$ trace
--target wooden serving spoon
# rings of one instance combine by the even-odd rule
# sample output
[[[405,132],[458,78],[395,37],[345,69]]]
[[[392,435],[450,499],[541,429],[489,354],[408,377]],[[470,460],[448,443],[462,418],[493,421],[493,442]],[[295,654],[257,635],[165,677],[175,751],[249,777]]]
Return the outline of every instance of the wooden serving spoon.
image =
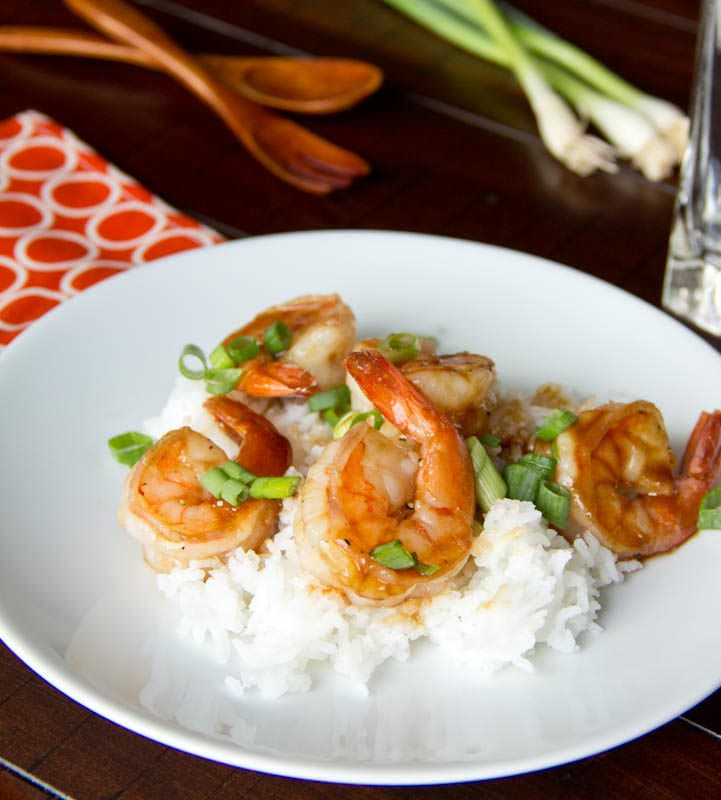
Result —
[[[302,114],[329,114],[350,108],[379,88],[383,80],[383,73],[377,66],[358,60],[331,58],[242,57],[210,54],[196,56],[211,73],[245,98],[266,106]],[[125,62],[161,70],[161,66],[140,49],[109,41],[92,33],[48,27],[0,26],[0,51],[78,56]]]
[[[366,161],[354,153],[334,145],[291,121],[283,118],[246,99],[229,89],[179,46],[157,25],[142,13],[122,0],[65,0],[65,4],[94,27],[117,41],[142,50],[155,62],[215,111],[250,153],[271,172],[282,179],[308,192],[323,194],[349,186],[355,178],[367,174],[370,168]]]

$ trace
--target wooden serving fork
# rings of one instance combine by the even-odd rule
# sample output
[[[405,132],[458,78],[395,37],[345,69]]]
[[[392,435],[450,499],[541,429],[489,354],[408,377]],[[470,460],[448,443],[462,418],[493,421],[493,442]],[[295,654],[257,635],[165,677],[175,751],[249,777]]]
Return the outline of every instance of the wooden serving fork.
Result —
[[[369,164],[358,155],[332,144],[295,123],[242,98],[220,82],[199,63],[182,49],[155,23],[139,11],[122,0],[64,0],[67,6],[94,27],[115,40],[142,50],[216,112],[250,153],[272,173],[298,188],[320,195],[349,186],[355,178],[368,174]]]

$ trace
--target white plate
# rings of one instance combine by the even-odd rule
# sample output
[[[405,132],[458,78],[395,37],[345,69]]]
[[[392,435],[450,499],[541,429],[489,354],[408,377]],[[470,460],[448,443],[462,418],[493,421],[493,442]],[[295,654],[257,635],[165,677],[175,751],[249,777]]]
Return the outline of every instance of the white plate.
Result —
[[[587,393],[648,398],[663,409],[674,445],[680,449],[700,410],[715,407],[721,396],[721,363],[715,350],[665,314],[608,285],[558,265],[510,251],[460,241],[395,233],[337,232],[270,236],[189,252],[116,277],[76,297],[32,326],[0,358],[0,409],[2,539],[0,543],[0,635],[28,665],[70,697],[119,724],[174,747],[241,767],[296,777],[371,784],[427,784],[497,777],[552,766],[611,748],[668,721],[716,689],[721,681],[721,535],[703,534],[605,593],[604,634],[588,638],[577,654],[538,653],[533,674],[510,669],[488,682],[461,672],[430,647],[420,649],[408,664],[388,663],[373,680],[370,697],[363,697],[339,678],[323,674],[309,693],[266,702],[251,694],[234,705],[237,741],[189,729],[145,711],[137,698],[152,663],[146,637],[164,611],[138,547],[118,527],[114,514],[125,469],[110,459],[105,440],[158,413],[173,382],[179,350],[189,341],[207,348],[263,307],[302,293],[339,291],[358,314],[362,336],[407,328],[437,335],[447,351],[465,348],[493,356],[504,385],[528,389],[552,379]],[[171,677],[168,686],[201,708],[223,702],[207,679],[213,670],[199,660],[194,673],[183,658],[187,678]]]

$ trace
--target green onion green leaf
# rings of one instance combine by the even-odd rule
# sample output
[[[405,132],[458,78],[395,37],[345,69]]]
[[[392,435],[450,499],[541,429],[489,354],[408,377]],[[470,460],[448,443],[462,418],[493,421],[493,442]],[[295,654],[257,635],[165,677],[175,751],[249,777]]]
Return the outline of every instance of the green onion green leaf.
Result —
[[[234,368],[235,364],[227,350],[221,343],[209,354],[209,360],[212,367],[220,369]]]
[[[265,346],[268,352],[274,355],[278,354],[288,349],[292,340],[292,335],[289,326],[281,320],[277,320],[270,325],[264,332],[263,337]]]
[[[552,441],[560,434],[576,422],[577,416],[571,412],[565,409],[558,408],[553,411],[543,420],[541,424],[534,433],[537,438],[548,442]]]
[[[350,411],[340,417],[334,426],[333,431],[333,438],[336,439],[342,438],[353,426],[368,419],[372,419],[374,428],[378,430],[382,427],[384,420],[381,414],[375,408],[367,412],[358,412]],[[323,412],[324,418],[327,412]]]
[[[309,398],[308,403],[309,410],[313,412],[318,412],[328,409],[332,409],[340,415],[346,413],[350,408],[350,389],[344,384],[342,384],[318,393]]]
[[[411,333],[396,333],[390,335],[379,344],[378,349],[381,354],[390,362],[396,364],[401,364],[416,358],[420,352],[420,337]]]
[[[221,468],[227,477],[246,484],[250,484],[257,476],[235,461],[227,461]]]
[[[506,496],[507,490],[506,483],[488,455],[484,447],[476,437],[469,437],[466,441],[473,467],[475,478],[476,499],[481,510],[485,513],[489,511],[492,504],[497,500]]]
[[[700,505],[698,516],[697,527],[702,530],[707,529],[721,529],[721,486],[707,493],[703,498]]]
[[[254,358],[260,351],[260,346],[256,340],[252,337],[246,336],[238,336],[227,343],[226,349],[235,366]]]
[[[182,351],[178,361],[179,372],[185,377],[191,380],[202,380],[205,376],[207,368],[207,363],[205,355],[202,349],[194,344],[186,344]],[[193,368],[186,362],[190,357],[198,360],[203,368]]]
[[[236,368],[219,369],[213,368],[208,368],[205,373],[206,385],[206,389],[210,394],[217,395],[225,394],[231,391],[237,386],[242,374],[242,369]]]
[[[417,572],[422,575],[428,577],[433,575],[439,570],[439,566],[433,565],[425,564],[416,560],[414,567]]]
[[[250,497],[258,499],[282,499],[292,496],[296,491],[300,482],[300,476],[280,476],[276,477],[257,477],[250,485]]]
[[[232,478],[227,478],[221,488],[220,495],[221,499],[234,506],[241,504],[249,495],[249,488],[247,484]]]
[[[208,492],[217,498],[220,498],[224,484],[229,480],[228,476],[221,467],[213,467],[200,476],[200,483]]]
[[[108,440],[108,445],[115,459],[120,463],[127,466],[133,466],[152,445],[153,441],[151,437],[146,434],[134,431],[131,431],[114,436]]]
[[[503,473],[507,486],[507,496],[512,499],[535,502],[538,489],[543,478],[540,472],[534,467],[528,464],[518,462],[506,466]]]
[[[417,564],[413,555],[405,549],[399,538],[376,546],[370,552],[370,557],[382,565],[391,569],[398,570],[413,567]]]
[[[543,480],[539,487],[535,502],[538,509],[551,524],[562,530],[567,526],[571,497],[568,489],[553,482]]]

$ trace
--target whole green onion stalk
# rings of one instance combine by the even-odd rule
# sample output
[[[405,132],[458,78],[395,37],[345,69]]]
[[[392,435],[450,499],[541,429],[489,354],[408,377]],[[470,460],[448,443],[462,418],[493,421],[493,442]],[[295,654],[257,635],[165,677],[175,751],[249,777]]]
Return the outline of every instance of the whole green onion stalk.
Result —
[[[585,53],[539,25],[507,4],[503,5],[505,18],[492,0],[385,0],[388,4],[453,44],[477,56],[514,71],[527,94],[539,122],[539,131],[550,152],[578,174],[588,174],[597,169],[614,171],[613,152],[630,159],[651,181],[663,179],[682,158],[688,132],[688,119],[679,109],[667,102],[642,93]],[[614,147],[583,133],[583,124],[563,101],[559,94],[575,107],[582,119],[589,119]]]

